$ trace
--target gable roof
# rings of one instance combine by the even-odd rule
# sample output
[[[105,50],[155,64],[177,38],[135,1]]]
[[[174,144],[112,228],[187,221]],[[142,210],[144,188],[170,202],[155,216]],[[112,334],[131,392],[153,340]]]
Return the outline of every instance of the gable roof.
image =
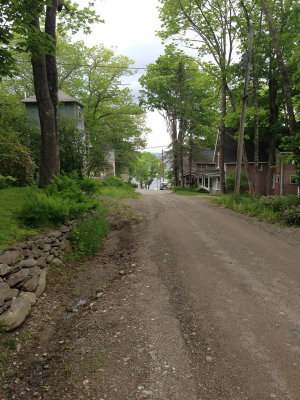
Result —
[[[58,90],[58,100],[59,102],[68,103],[76,103],[80,105],[82,107],[84,107],[84,105],[76,99],[60,90]],[[22,100],[23,103],[37,103],[35,94],[34,96],[29,97]]]
[[[236,130],[229,128],[225,128],[224,145],[224,163],[236,163],[237,159],[237,153],[238,141],[234,137]],[[245,145],[248,161],[249,162],[254,162],[254,145],[253,136],[249,140],[245,139]],[[267,149],[268,147],[266,142],[259,141],[259,162],[268,162],[268,153]]]

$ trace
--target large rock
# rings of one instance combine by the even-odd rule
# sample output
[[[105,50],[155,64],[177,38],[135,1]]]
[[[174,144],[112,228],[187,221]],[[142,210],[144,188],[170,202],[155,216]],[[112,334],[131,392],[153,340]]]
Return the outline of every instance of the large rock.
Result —
[[[0,307],[0,314],[4,312],[11,306],[12,300],[7,300],[9,301],[5,301],[3,305],[3,306]]]
[[[62,261],[58,258],[54,258],[52,261],[52,264],[56,266],[56,267],[60,267],[62,265]]]
[[[5,264],[12,265],[16,264],[20,257],[20,252],[18,251],[10,251],[0,256],[0,264]]]
[[[37,261],[36,260],[32,258],[28,258],[28,259],[22,261],[18,264],[20,267],[21,268],[28,268],[35,267],[37,265]]]
[[[49,244],[45,244],[44,247],[44,252],[49,252],[51,250],[52,246]]]
[[[8,274],[9,273],[11,269],[8,265],[9,264],[0,264],[0,276],[4,276]]]
[[[36,288],[35,292],[36,296],[39,297],[44,291],[46,287],[46,269],[42,270],[41,270],[38,282],[37,290]]]
[[[23,281],[22,286],[21,286],[23,291],[24,290],[30,292],[34,292],[37,288],[39,280],[39,276],[37,274],[36,276],[30,277]]]
[[[18,327],[23,322],[30,312],[31,306],[29,298],[25,296],[24,296],[13,299],[10,309],[0,315],[0,322],[3,327],[5,331],[10,331]]]
[[[0,284],[0,306],[4,306],[3,305],[6,300],[11,300],[12,298],[17,296],[19,291],[16,289],[11,289],[9,285],[7,283],[3,282],[1,283]]]
[[[20,295],[22,297],[27,297],[30,302],[31,305],[34,305],[36,302],[36,294],[31,292],[20,292],[19,296]]]
[[[25,268],[27,269],[23,269],[13,274],[12,274],[8,277],[7,282],[11,288],[12,287],[23,281],[28,277],[29,273],[29,269]]]

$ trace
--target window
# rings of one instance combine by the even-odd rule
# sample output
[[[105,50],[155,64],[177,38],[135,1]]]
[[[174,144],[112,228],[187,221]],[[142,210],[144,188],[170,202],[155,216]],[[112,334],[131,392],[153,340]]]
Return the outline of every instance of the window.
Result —
[[[199,183],[202,187],[203,183],[203,180],[202,175],[199,179]]]
[[[275,183],[278,184],[280,183],[280,175],[276,175],[276,178]]]
[[[208,177],[205,177],[205,185],[204,185],[207,189],[209,184],[208,181]]]
[[[272,177],[272,189],[276,188],[275,187],[275,176],[277,175],[273,174]]]
[[[258,171],[262,171],[262,163],[259,163],[258,166]]]
[[[298,184],[297,178],[296,175],[291,175],[290,178],[290,184]]]

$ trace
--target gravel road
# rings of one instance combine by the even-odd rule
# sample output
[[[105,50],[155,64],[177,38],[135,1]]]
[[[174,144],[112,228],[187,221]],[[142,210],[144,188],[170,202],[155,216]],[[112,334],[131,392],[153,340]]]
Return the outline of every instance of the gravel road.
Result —
[[[115,224],[116,228],[97,257],[83,264],[74,277],[58,275],[39,302],[34,313],[15,334],[16,339],[35,331],[33,340],[22,341],[22,349],[11,358],[11,366],[17,371],[0,386],[0,399],[95,400],[122,400],[139,399],[162,400],[300,400],[300,243],[299,230],[272,226],[214,205],[199,196],[187,197],[163,191],[144,191],[142,199],[131,202],[143,214],[143,221],[139,224]],[[79,299],[83,305],[72,312]]]
[[[139,289],[145,292],[138,303],[140,310],[146,314],[145,327],[155,345],[158,358],[167,361],[171,368],[177,368],[173,379],[169,380],[169,374],[161,375],[161,371],[151,367],[153,393],[155,399],[244,400],[266,400],[272,398],[284,400],[300,400],[300,245],[299,236],[291,231],[269,226],[226,209],[216,207],[197,197],[188,197],[158,192],[149,192],[139,204],[146,216],[146,224],[137,227],[139,261],[144,267]]]

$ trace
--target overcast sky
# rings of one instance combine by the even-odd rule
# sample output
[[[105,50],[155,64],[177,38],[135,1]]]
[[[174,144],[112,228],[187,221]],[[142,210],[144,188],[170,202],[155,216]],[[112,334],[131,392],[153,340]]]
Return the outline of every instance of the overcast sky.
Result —
[[[95,8],[97,13],[105,20],[105,24],[100,24],[92,26],[92,34],[84,37],[86,44],[91,46],[102,43],[107,47],[115,47],[115,53],[127,56],[135,61],[135,67],[144,67],[148,64],[155,61],[159,55],[164,52],[164,47],[161,43],[161,40],[155,36],[155,31],[160,28],[160,23],[157,10],[158,0],[95,0]],[[152,129],[152,133],[148,137],[148,147],[167,146],[171,142],[167,132],[164,120],[157,112],[153,113],[149,112],[147,120],[148,127]],[[142,72],[129,79],[130,87],[136,95],[139,88],[138,79]],[[84,0],[79,4],[86,4],[89,2]]]

